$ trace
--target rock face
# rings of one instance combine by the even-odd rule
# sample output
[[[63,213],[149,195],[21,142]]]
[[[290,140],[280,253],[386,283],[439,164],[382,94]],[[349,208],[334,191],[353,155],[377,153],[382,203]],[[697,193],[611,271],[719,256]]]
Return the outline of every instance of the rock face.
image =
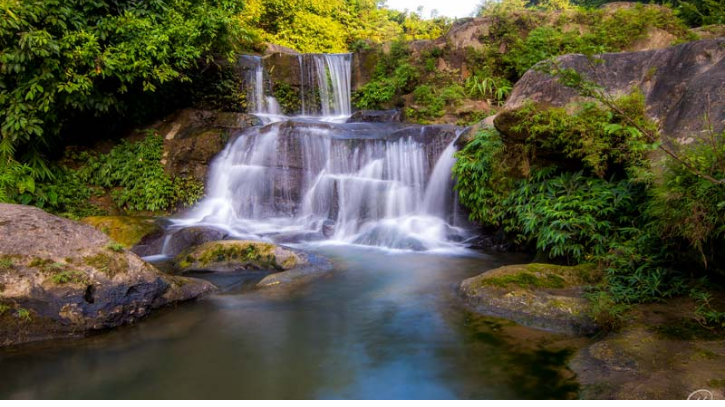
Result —
[[[227,272],[251,269],[252,270],[265,270],[284,271],[306,264],[295,252],[270,243],[242,240],[228,240],[222,241],[208,242],[188,249],[175,258],[175,269],[181,273],[192,271]]]
[[[135,321],[145,316],[155,309],[165,305],[196,298],[213,290],[213,286],[205,281],[164,275],[135,255],[115,245],[106,235],[90,226],[51,215],[37,208],[18,205],[0,204],[0,346],[53,338],[80,335],[89,331],[110,328]]]
[[[158,131],[164,138],[164,144],[163,163],[167,172],[175,176],[195,178],[200,181],[205,181],[209,164],[214,156],[221,151],[232,136],[240,131],[249,127],[261,124],[258,118],[247,114],[227,112],[216,112],[188,109],[184,109],[168,117],[162,122],[157,125]]]
[[[589,306],[587,300],[582,297],[583,292],[582,285],[589,283],[594,276],[594,268],[590,266],[567,267],[544,264],[528,264],[502,267],[463,281],[459,287],[459,292],[468,303],[483,314],[509,319],[526,326],[550,331],[575,335],[588,335],[596,332],[597,327],[588,315]]]
[[[639,52],[604,54],[593,64],[584,55],[566,55],[558,59],[563,68],[572,68],[587,78],[596,78],[598,83],[611,95],[626,95],[637,89],[641,90],[645,97],[648,115],[659,123],[666,141],[688,143],[701,136],[708,123],[704,119],[704,115],[709,112],[711,124],[716,132],[722,131],[725,120],[725,93],[722,88],[725,81],[725,38],[691,42],[664,49]],[[582,99],[575,90],[559,84],[557,79],[536,70],[530,70],[516,84],[502,111],[497,115],[494,122],[497,129],[507,136],[511,132],[511,128],[517,124],[511,113],[522,106],[528,100],[545,106],[564,106]]]

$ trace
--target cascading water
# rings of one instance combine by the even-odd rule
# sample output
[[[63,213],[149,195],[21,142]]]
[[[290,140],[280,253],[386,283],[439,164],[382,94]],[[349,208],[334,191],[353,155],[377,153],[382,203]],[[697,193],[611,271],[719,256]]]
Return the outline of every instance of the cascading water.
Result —
[[[258,115],[274,117],[283,115],[280,105],[273,96],[268,95],[271,85],[265,74],[261,58],[257,56],[242,55],[240,58],[240,64],[244,71],[244,79],[246,90],[246,98],[249,111]]]
[[[370,123],[331,123],[330,118],[350,115],[350,54],[325,55],[300,55],[302,92],[308,99],[302,101],[303,118],[287,118],[245,131],[232,140],[211,166],[206,197],[179,224],[211,225],[224,228],[237,237],[269,239],[280,242],[321,240],[333,242],[403,249],[430,250],[457,247],[469,234],[456,220],[456,205],[451,174],[458,131],[454,126],[428,126]],[[254,84],[255,101],[260,101],[266,88]],[[265,74],[254,71],[255,79],[264,83]],[[311,94],[319,95],[319,103],[309,100]],[[315,113],[324,115],[311,121],[309,115]]]
[[[303,116],[321,116],[325,118],[348,117],[351,113],[351,54],[303,54],[298,57],[301,75],[300,81],[301,85],[301,112]]]

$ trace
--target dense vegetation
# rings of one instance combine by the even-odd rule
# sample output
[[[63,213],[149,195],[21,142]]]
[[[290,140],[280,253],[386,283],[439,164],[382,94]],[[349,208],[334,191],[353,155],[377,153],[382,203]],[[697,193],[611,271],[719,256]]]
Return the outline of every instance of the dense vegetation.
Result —
[[[650,29],[659,29],[665,31],[678,41],[694,39],[684,22],[669,8],[644,6],[630,8],[596,9],[577,7],[566,1],[545,1],[532,6],[518,0],[484,3],[479,13],[489,24],[488,34],[478,39],[482,46],[456,51],[451,43],[415,52],[405,49],[405,43],[394,44],[387,53],[380,51],[371,81],[355,94],[356,107],[367,109],[405,107],[409,119],[424,122],[439,120],[446,113],[456,113],[463,124],[475,122],[492,113],[507,97],[516,81],[536,63],[557,56],[572,53],[592,54],[627,50],[648,35]],[[465,100],[486,102],[473,114],[462,114],[457,109]],[[437,66],[439,60],[451,61],[464,58],[467,72]]]
[[[133,0],[62,1],[54,0],[8,0],[0,4],[0,180],[0,199],[46,206],[48,195],[37,185],[62,182],[66,174],[49,164],[69,142],[93,143],[100,133],[107,137],[160,116],[180,107],[195,105],[218,109],[241,110],[246,102],[224,59],[232,59],[235,52],[260,50],[266,40],[307,52],[345,52],[367,42],[385,41],[394,38],[413,39],[438,37],[450,23],[446,18],[424,19],[416,13],[394,11],[381,7],[373,0],[300,1],[176,0],[137,1]],[[149,200],[141,204],[129,201],[131,207],[164,209],[163,205]],[[136,175],[125,173],[119,176],[127,181]],[[146,167],[148,177],[156,170]]]
[[[704,178],[703,173],[715,180],[725,179],[725,134],[711,134],[698,146],[681,152],[676,158],[663,157],[653,163],[648,159],[659,146],[656,126],[645,118],[643,97],[637,93],[609,102],[615,107],[593,102],[562,108],[542,108],[529,104],[515,113],[518,124],[511,132],[525,132],[526,137],[505,142],[496,130],[484,129],[460,152],[454,169],[460,201],[470,209],[471,219],[506,232],[509,238],[553,261],[571,264],[596,263],[606,271],[605,281],[590,292],[599,321],[607,325],[615,325],[627,304],[656,301],[676,295],[690,294],[702,303],[697,313],[706,325],[724,326],[725,313],[714,311],[701,281],[693,278],[721,279],[725,272],[725,210],[725,184]]]

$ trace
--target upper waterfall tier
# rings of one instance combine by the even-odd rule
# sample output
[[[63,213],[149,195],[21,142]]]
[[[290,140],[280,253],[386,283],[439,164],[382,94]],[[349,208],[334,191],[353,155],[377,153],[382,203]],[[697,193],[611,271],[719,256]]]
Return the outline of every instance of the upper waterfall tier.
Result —
[[[299,116],[323,118],[329,120],[345,118],[351,116],[351,54],[302,54],[298,55],[287,55],[283,58],[273,55],[263,58],[252,56],[242,56],[238,62],[243,73],[248,107],[249,111],[262,117],[268,122],[281,120],[283,113],[287,116]],[[281,107],[275,95],[280,96]]]

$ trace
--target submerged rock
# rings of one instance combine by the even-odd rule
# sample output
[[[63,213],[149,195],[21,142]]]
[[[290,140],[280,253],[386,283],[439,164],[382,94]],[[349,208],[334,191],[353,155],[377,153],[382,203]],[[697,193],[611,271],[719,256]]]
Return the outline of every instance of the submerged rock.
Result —
[[[200,280],[165,275],[132,253],[115,244],[108,236],[88,225],[54,216],[36,208],[19,205],[0,204],[0,346],[54,338],[76,336],[90,331],[115,327],[136,321],[155,309],[165,305],[196,298],[214,290],[213,285]]]
[[[269,243],[244,240],[227,240],[208,242],[191,248],[178,255],[175,259],[175,269],[180,273],[191,271],[228,272],[251,269],[256,270],[285,271],[306,264],[295,252]]]
[[[716,401],[725,398],[725,387],[721,378],[725,377],[725,331],[711,327],[705,327],[694,318],[693,312],[698,305],[688,298],[676,298],[663,303],[641,304],[634,307],[623,319],[623,324],[618,331],[610,333],[599,340],[580,349],[569,362],[570,369],[575,372],[581,387],[580,397],[587,399],[686,399],[694,392],[701,389],[710,393]]]
[[[332,264],[324,257],[309,253],[305,253],[295,252],[301,260],[300,266],[293,269],[269,275],[262,279],[256,286],[258,288],[275,288],[273,287],[287,288],[301,284],[307,283],[311,281],[326,275],[333,270]]]
[[[544,264],[526,264],[505,266],[463,281],[459,287],[459,293],[478,311],[484,314],[512,320],[525,326],[555,332],[577,335],[588,335],[596,332],[598,328],[589,316],[589,301],[583,298],[583,285],[592,283],[597,275],[594,266],[584,265],[573,267]]]

